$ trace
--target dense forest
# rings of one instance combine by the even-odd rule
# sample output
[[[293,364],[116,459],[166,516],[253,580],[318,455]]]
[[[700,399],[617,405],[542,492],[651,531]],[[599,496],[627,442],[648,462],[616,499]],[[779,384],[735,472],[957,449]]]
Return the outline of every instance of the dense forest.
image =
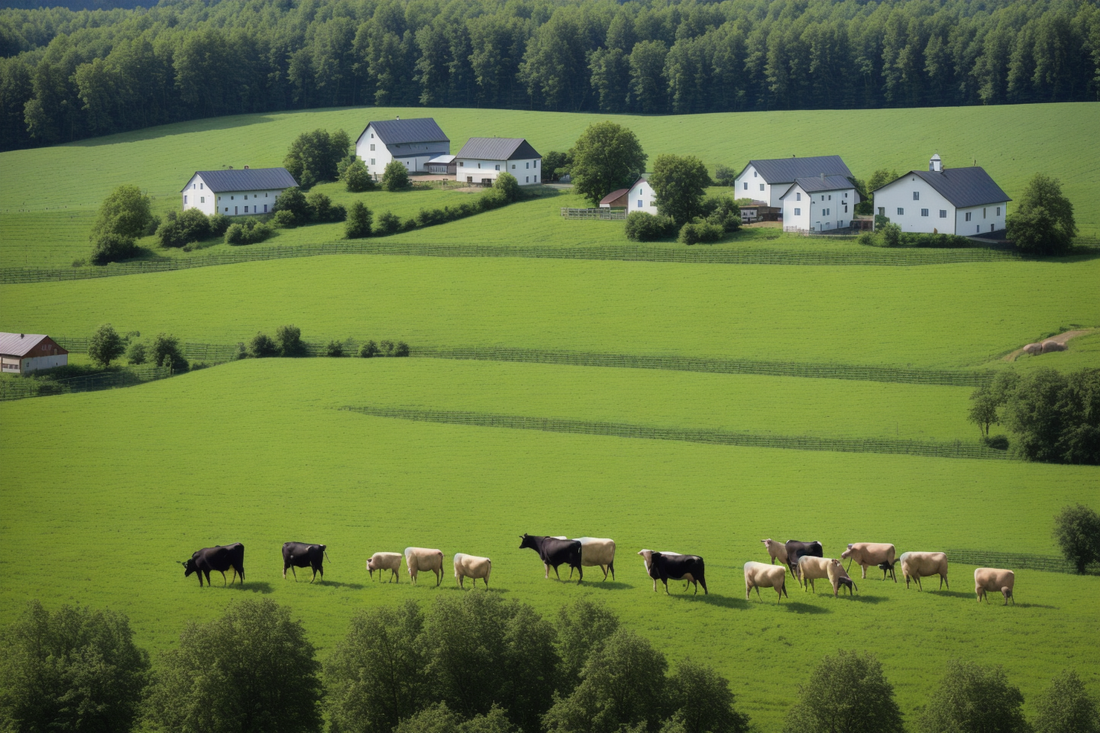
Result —
[[[73,11],[62,8],[0,10],[0,150],[52,144],[175,121],[231,114],[352,105],[418,105],[646,113],[687,113],[753,110],[935,106],[1095,100],[1100,98],[1100,2],[1093,0],[729,0],[718,2],[643,0],[164,0],[152,8]]]

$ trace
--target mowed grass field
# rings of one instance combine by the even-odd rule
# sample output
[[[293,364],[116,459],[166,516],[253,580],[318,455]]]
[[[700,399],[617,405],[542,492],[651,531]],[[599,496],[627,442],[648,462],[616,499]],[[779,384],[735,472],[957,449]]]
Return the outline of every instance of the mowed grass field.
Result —
[[[635,131],[652,161],[661,153],[697,155],[712,169],[720,163],[741,169],[749,159],[840,154],[856,176],[865,179],[876,169],[924,169],[932,152],[939,152],[949,168],[981,164],[1012,198],[1019,198],[1028,180],[1038,171],[1059,178],[1075,208],[1081,234],[1095,238],[1100,232],[1100,206],[1094,194],[1100,187],[1100,173],[1092,163],[1099,155],[1100,124],[1094,103],[897,110],[767,112],[655,117],[452,109],[356,108],[223,118],[171,125],[50,148],[0,153],[4,183],[0,188],[0,266],[64,266],[87,255],[87,232],[99,203],[118,184],[136,184],[151,195],[158,212],[180,205],[180,190],[194,170],[282,165],[287,149],[298,133],[315,129],[344,129],[356,137],[371,119],[433,116],[450,137],[452,152],[457,152],[470,136],[526,137],[540,152],[566,151],[589,124],[611,118]],[[482,242],[492,229],[465,222],[403,236],[437,240]],[[377,213],[390,208],[406,217],[423,207],[412,195],[400,202],[374,192],[363,198]],[[560,242],[555,226],[539,214],[515,241]],[[588,239],[593,231],[614,232],[616,241],[622,241],[619,224],[598,230],[589,223],[573,222],[571,238]],[[319,228],[310,236],[328,239],[341,236],[337,226]],[[435,192],[431,206],[444,206],[448,197]],[[293,239],[284,233],[276,241],[287,243]]]
[[[932,414],[965,405],[966,394],[957,389],[432,360],[325,359],[239,362],[136,388],[0,404],[3,455],[19,457],[5,482],[0,531],[9,547],[35,547],[33,563],[11,552],[0,558],[0,623],[11,622],[26,599],[123,609],[132,619],[139,641],[154,650],[170,647],[187,621],[216,617],[233,599],[264,594],[294,609],[324,657],[344,633],[349,616],[361,608],[457,592],[449,569],[441,588],[371,583],[362,565],[372,551],[440,546],[449,558],[457,551],[493,557],[492,592],[533,605],[547,615],[578,597],[604,602],[676,662],[686,656],[714,664],[764,731],[778,730],[795,685],[775,679],[803,680],[822,655],[843,647],[874,651],[882,659],[904,711],[913,716],[928,698],[949,658],[1001,665],[1031,700],[1065,666],[1075,667],[1093,690],[1100,680],[1100,591],[1096,578],[1019,570],[1016,608],[976,604],[969,566],[953,564],[950,592],[905,590],[904,585],[856,577],[860,593],[836,600],[820,584],[815,596],[791,582],[790,599],[777,606],[770,590],[745,602],[741,564],[766,559],[761,537],[818,539],[836,556],[848,541],[894,541],[900,551],[958,548],[1053,554],[1048,519],[1064,504],[1100,495],[1100,475],[1090,467],[755,449],[441,425],[363,416],[336,409],[347,404],[401,404],[605,420],[606,417],[648,424],[733,424],[783,432],[833,425],[835,433],[888,434],[883,418],[942,434],[965,429]],[[592,568],[579,586],[547,579],[534,552],[517,550],[521,533],[610,536],[618,541],[615,581],[599,582]],[[711,595],[688,597],[672,583],[672,597],[654,593],[636,552],[644,547],[704,554]],[[198,547],[234,541],[245,543],[248,582],[244,587],[199,589],[177,564]],[[281,579],[280,543],[290,540],[327,543],[326,582],[310,585]],[[812,381],[817,404],[767,399]]]

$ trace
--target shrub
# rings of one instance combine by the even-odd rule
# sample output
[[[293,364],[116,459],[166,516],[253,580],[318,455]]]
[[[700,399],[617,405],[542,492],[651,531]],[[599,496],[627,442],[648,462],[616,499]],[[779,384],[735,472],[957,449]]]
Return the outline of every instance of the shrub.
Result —
[[[157,229],[156,233],[160,246],[168,248],[178,248],[190,243],[209,237],[211,233],[210,221],[202,211],[193,208],[185,211],[176,217],[172,211]]]
[[[296,357],[305,355],[305,346],[301,339],[301,331],[298,327],[291,325],[284,325],[277,328],[276,335],[276,340],[279,345],[279,350],[282,357]]]
[[[396,357],[405,357],[409,356],[410,352],[409,346],[405,342],[399,341],[395,346],[393,355]]]
[[[733,186],[736,176],[736,170],[724,164],[718,164],[715,168],[715,172],[714,181],[716,185],[723,186]]]
[[[800,733],[823,730],[844,731],[848,733],[904,733],[901,712],[894,698],[893,688],[883,673],[881,664],[874,655],[839,650],[836,657],[826,655],[805,685],[801,686],[799,699],[788,713],[784,729],[785,733]]]
[[[235,245],[248,245],[264,241],[273,234],[273,227],[254,218],[250,217],[242,222],[232,224],[225,233],[224,240],[226,244]]]
[[[1078,573],[1084,573],[1087,565],[1093,562],[1100,562],[1100,515],[1095,511],[1081,504],[1074,506],[1066,506],[1054,519],[1053,536],[1067,561],[1074,565]]]
[[[310,209],[304,193],[297,187],[293,187],[285,190],[277,198],[272,208],[273,213],[285,210],[290,211],[294,216],[295,223],[301,224],[310,220]]]
[[[127,361],[132,365],[140,365],[146,363],[148,357],[146,345],[138,341],[133,341],[130,345],[126,353]]]
[[[517,178],[505,170],[498,175],[493,184],[493,189],[500,191],[504,196],[508,203],[516,202],[521,194],[520,188]]]
[[[384,170],[382,178],[382,186],[383,190],[391,192],[406,189],[409,184],[409,180],[408,171],[404,164],[397,160],[393,160],[388,164]]]
[[[139,251],[134,238],[112,232],[106,232],[98,236],[94,241],[90,259],[93,265],[105,265],[111,262],[123,260],[136,255]]]
[[[1037,174],[1030,182],[1015,207],[1015,211],[1007,220],[1007,234],[1018,250],[1034,254],[1059,254],[1071,249],[1073,238],[1077,233],[1072,203],[1062,194],[1060,182],[1043,174]]]
[[[490,188],[482,193],[479,197],[478,203],[482,211],[488,211],[505,206],[509,203],[507,196],[502,190],[495,188]]]
[[[345,238],[350,239],[365,238],[370,236],[371,232],[371,212],[361,201],[357,201],[352,204],[350,213],[346,221],[345,228]]]
[[[880,234],[883,247],[898,247],[901,243],[901,230],[898,225],[891,223],[887,223],[880,229]]]
[[[282,731],[293,733],[321,730],[320,704],[322,695],[319,662],[300,622],[291,619],[289,610],[267,599],[241,601],[230,605],[224,615],[205,624],[189,624],[181,634],[178,646],[162,654],[160,671],[148,693],[147,716],[151,728],[174,731],[207,731],[214,733],[233,731]]]
[[[275,212],[270,222],[275,228],[286,229],[295,228],[297,224],[294,213],[288,210],[282,210]]]
[[[401,221],[399,217],[391,212],[387,211],[379,216],[377,224],[377,231],[383,235],[390,235],[395,233],[401,228]]]
[[[363,358],[371,358],[379,355],[379,348],[376,342],[372,340],[369,340],[360,347],[359,356]]]
[[[326,345],[325,355],[328,357],[344,357],[344,350],[343,343],[339,341],[333,340]]]
[[[1043,694],[1036,705],[1039,712],[1033,724],[1034,733],[1100,733],[1100,712],[1095,699],[1089,695],[1083,682],[1074,670],[1066,670],[1053,679],[1050,686]]]
[[[31,601],[14,623],[0,632],[0,725],[4,730],[33,732],[58,731],[129,731],[139,712],[143,689],[148,679],[150,666],[147,653],[135,645],[127,617],[123,614],[64,605],[51,614],[36,601]]]
[[[703,204],[707,222],[713,225],[721,227],[724,232],[734,232],[740,229],[742,224],[740,208],[730,197],[719,197],[705,200]]]
[[[208,218],[209,229],[212,236],[223,236],[231,224],[230,218],[222,213],[216,213]]]
[[[417,227],[417,223],[415,217],[410,217],[401,223],[400,230],[402,232],[414,231]]]
[[[373,190],[375,185],[373,180],[364,161],[356,155],[347,165],[344,169],[342,175],[342,179],[345,183],[347,191],[355,193]]]
[[[381,355],[388,357],[392,356],[395,346],[394,342],[389,340],[382,340],[379,345]]]
[[[983,667],[969,662],[951,661],[938,689],[934,692],[917,725],[919,733],[1021,733],[1028,730],[1022,711],[1023,696],[1019,689],[1009,684],[1002,667]]]
[[[626,219],[624,230],[627,238],[632,241],[638,241],[642,242],[653,241],[671,236],[675,230],[673,222],[669,217],[657,216],[644,212],[631,212]]]
[[[342,204],[333,204],[330,209],[330,216],[329,221],[334,223],[339,222],[344,222],[347,218],[347,208]]]
[[[310,219],[315,222],[326,222],[330,220],[332,204],[330,197],[323,193],[319,192],[313,192],[306,198],[310,213]]]
[[[88,348],[88,353],[93,363],[102,368],[109,367],[110,362],[122,356],[125,350],[125,343],[110,324],[103,324],[95,331],[89,341]]]
[[[104,235],[114,234],[124,238],[133,240],[151,233],[149,229],[155,220],[151,212],[151,203],[149,197],[142,194],[139,188],[133,185],[123,185],[116,188],[102,203],[93,226],[90,239],[94,242]]]
[[[858,237],[857,240],[858,244],[865,246],[878,246],[878,241],[875,235],[872,231],[868,231],[864,230]]]
[[[149,360],[158,367],[168,366],[174,371],[187,371],[189,367],[188,361],[184,357],[180,348],[179,341],[177,337],[164,333],[159,333],[153,340],[149,350]]]
[[[719,241],[723,233],[722,227],[699,218],[683,225],[679,233],[678,242],[689,246],[699,243],[710,243]]]
[[[418,226],[423,227],[427,227],[443,223],[446,219],[445,213],[441,210],[437,208],[435,209],[421,209],[416,218]]]
[[[279,349],[275,341],[265,334],[258,332],[251,340],[248,347],[248,354],[253,358],[259,358],[272,357],[278,355]]]

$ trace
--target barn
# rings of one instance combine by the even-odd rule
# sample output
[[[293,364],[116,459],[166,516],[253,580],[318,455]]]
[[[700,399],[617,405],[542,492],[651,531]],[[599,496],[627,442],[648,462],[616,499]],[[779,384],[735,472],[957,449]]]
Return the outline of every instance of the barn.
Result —
[[[953,234],[961,236],[973,236],[1001,231],[1006,228],[1007,210],[1010,199],[983,168],[977,166],[951,169],[944,168],[940,156],[936,154],[930,159],[928,171],[910,171],[873,192],[875,211],[900,227],[903,232]]]
[[[68,351],[60,346],[50,337],[42,334],[0,333],[0,372],[8,374],[25,374],[67,365],[68,361]]]
[[[356,155],[362,159],[370,172],[377,177],[391,161],[397,160],[404,164],[409,172],[425,172],[429,162],[438,157],[448,155],[450,151],[450,141],[433,118],[418,118],[403,120],[399,117],[393,120],[370,121],[357,139],[355,145]]]
[[[197,208],[209,217],[219,213],[228,216],[253,215],[270,213],[278,196],[286,189],[297,186],[297,182],[285,168],[251,169],[247,167],[240,169],[196,171],[181,192],[183,210]]]
[[[456,181],[474,184],[491,185],[501,171],[507,171],[515,177],[520,185],[533,185],[541,182],[541,156],[524,138],[470,138],[457,155],[458,159]]]
[[[782,208],[781,198],[797,179],[824,176],[840,176],[851,179],[852,174],[839,155],[813,157],[751,160],[735,179],[734,187],[737,198],[752,198],[758,200],[771,207]]]

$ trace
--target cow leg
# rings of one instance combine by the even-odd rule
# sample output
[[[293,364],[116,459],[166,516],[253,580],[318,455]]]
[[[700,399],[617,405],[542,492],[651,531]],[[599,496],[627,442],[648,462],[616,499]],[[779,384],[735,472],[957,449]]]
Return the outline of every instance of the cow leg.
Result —
[[[862,579],[866,579],[866,575],[867,565],[861,563],[862,577]]]
[[[603,576],[603,581],[606,581],[608,574],[608,567],[606,566],[600,565],[602,566],[598,566],[603,570],[604,578]]]
[[[663,579],[662,580],[666,594],[667,595],[669,595],[667,580]]]
[[[558,568],[558,566],[553,566],[554,571],[555,569],[556,579],[560,581],[560,576]]]
[[[611,573],[612,579],[614,582],[615,578],[615,573],[613,560],[609,565],[608,567]]]
[[[583,566],[578,566],[577,568],[579,577],[578,578],[578,584],[583,581]]]
[[[442,569],[440,568],[437,575],[437,587],[441,584],[443,573]]]
[[[709,592],[704,578],[699,578],[698,583],[701,584],[704,590],[704,594],[708,596]],[[697,594],[697,589],[696,592]]]
[[[949,584],[946,575],[941,575],[940,578],[940,589],[942,590],[944,584],[947,583],[948,590],[949,588]]]
[[[922,592],[923,588],[922,585],[921,576],[918,574],[916,577],[916,581],[918,588],[918,592]]]

